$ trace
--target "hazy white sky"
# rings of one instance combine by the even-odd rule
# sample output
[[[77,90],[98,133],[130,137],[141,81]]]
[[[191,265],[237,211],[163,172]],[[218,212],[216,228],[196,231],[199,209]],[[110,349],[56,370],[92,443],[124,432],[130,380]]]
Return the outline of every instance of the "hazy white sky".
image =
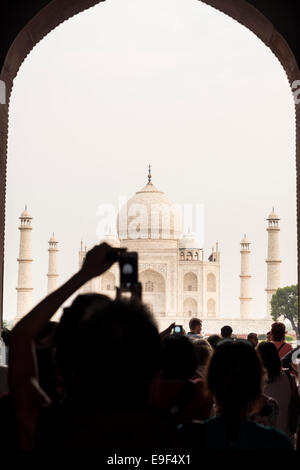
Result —
[[[19,241],[18,218],[26,203],[34,219],[32,232],[34,302],[45,296],[47,283],[48,240],[53,230],[60,243],[60,282],[66,279],[77,269],[79,244],[82,237],[90,247],[97,242],[97,207],[103,203],[117,203],[120,194],[130,196],[145,184],[148,162],[153,164],[153,183],[177,203],[203,203],[205,207],[205,248],[208,257],[212,244],[219,240],[221,253],[221,312],[223,316],[238,316],[239,309],[240,240],[245,232],[252,243],[253,314],[262,317],[266,310],[266,256],[267,246],[266,217],[274,205],[281,218],[282,286],[296,283],[296,246],[295,133],[293,99],[284,70],[270,50],[248,30],[221,13],[195,0],[109,0],[71,19],[49,34],[29,55],[16,78],[11,102],[9,140],[4,313],[6,319],[14,318],[16,310],[17,259]]]

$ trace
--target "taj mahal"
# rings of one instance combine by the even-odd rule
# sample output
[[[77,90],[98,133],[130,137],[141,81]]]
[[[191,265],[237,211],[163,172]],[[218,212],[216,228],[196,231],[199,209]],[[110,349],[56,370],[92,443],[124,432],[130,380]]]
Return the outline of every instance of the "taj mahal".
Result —
[[[172,322],[183,325],[187,331],[190,317],[200,317],[203,322],[203,329],[207,334],[218,333],[224,324],[230,324],[236,334],[245,334],[250,332],[265,333],[269,330],[272,320],[270,314],[270,303],[272,296],[280,286],[280,275],[279,218],[273,209],[267,219],[268,249],[266,264],[266,314],[264,319],[254,318],[251,308],[252,299],[251,294],[251,244],[245,234],[240,244],[241,266],[240,275],[240,310],[238,318],[225,318],[221,316],[220,305],[220,277],[221,255],[218,241],[210,252],[206,254],[203,247],[193,233],[189,232],[183,235],[181,214],[177,206],[170,201],[165,193],[156,188],[152,181],[151,169],[149,165],[148,181],[146,185],[135,193],[120,210],[116,222],[116,233],[110,232],[102,239],[114,247],[126,248],[130,251],[137,251],[139,258],[139,280],[142,284],[143,300],[155,317],[160,330],[167,328]],[[33,290],[31,269],[32,265],[31,242],[32,218],[26,207],[20,217],[20,246],[18,262],[17,311],[15,322],[23,317],[32,307],[32,298]],[[104,294],[112,298],[116,297],[116,288],[120,281],[119,267],[117,262],[101,276],[92,280],[82,287],[79,293],[87,293],[94,292]],[[58,243],[53,233],[48,244],[49,259],[48,266],[48,294],[58,287],[59,276],[58,267]],[[79,252],[79,267],[81,267],[88,249],[81,241]]]

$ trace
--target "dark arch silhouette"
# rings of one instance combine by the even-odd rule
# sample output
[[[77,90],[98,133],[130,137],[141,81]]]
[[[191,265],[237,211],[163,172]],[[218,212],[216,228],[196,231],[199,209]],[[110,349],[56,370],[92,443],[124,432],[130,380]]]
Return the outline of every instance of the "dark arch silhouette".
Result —
[[[106,0],[28,0],[22,3],[15,0],[1,2],[0,9],[0,29],[2,33],[0,51],[0,78],[6,85],[6,104],[0,104],[0,317],[2,326],[3,304],[4,237],[5,231],[6,166],[7,156],[8,122],[9,101],[14,80],[22,63],[37,43],[56,27],[73,16]],[[283,66],[291,87],[293,82],[300,79],[300,35],[299,31],[300,5],[293,0],[279,0],[275,2],[264,0],[198,0],[219,10],[245,26],[260,38],[273,52]],[[300,104],[295,104],[296,122],[296,155],[297,177],[297,244],[300,236],[299,209],[299,200],[298,196],[300,188],[299,178],[300,164]],[[298,280],[300,272],[298,257]]]

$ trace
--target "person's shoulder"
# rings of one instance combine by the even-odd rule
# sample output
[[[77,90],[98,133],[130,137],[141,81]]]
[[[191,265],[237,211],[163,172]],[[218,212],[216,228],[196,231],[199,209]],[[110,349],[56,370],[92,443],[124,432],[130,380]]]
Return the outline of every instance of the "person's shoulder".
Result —
[[[195,333],[189,332],[187,334],[188,337],[189,335],[190,339],[194,339],[196,340],[203,339],[203,336],[200,335]]]
[[[287,436],[287,435],[280,431],[280,430],[270,427],[266,427],[266,431],[269,433],[270,439],[272,439],[276,449],[281,450],[293,450],[293,446],[290,440]]]
[[[203,429],[205,424],[207,420],[192,420],[178,425],[177,428],[177,432],[188,435],[189,434],[198,434],[199,431]]]
[[[176,431],[177,436],[179,437],[182,442],[186,443],[186,445],[193,445],[193,442],[197,442],[199,438],[199,435],[203,433],[204,429],[204,421],[197,420],[193,420],[178,425]]]
[[[255,432],[259,440],[263,443],[266,448],[272,448],[278,450],[293,450],[292,444],[289,438],[283,433],[281,431],[269,426],[265,426],[258,423],[251,421],[247,421],[248,428],[252,428],[252,432]]]

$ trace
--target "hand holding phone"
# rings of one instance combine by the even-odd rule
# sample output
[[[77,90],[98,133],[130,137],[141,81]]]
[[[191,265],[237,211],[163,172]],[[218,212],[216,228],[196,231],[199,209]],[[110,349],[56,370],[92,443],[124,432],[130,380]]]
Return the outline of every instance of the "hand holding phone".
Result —
[[[121,290],[124,289],[132,289],[138,282],[138,254],[135,252],[122,252],[119,259],[120,273],[120,286]]]
[[[138,252],[122,252],[118,260],[120,269],[120,286],[117,290],[117,298],[121,298],[122,294],[131,293],[131,298],[135,298],[141,301],[142,299],[142,285],[138,281]]]
[[[175,325],[174,328],[174,334],[183,334],[183,326],[181,325]]]
[[[99,245],[97,245],[88,252],[82,266],[81,271],[81,275],[85,278],[83,279],[89,280],[104,273],[107,270],[119,259],[122,253],[124,253],[124,249],[114,248],[106,243],[102,243]]]
[[[141,283],[138,282],[136,285],[130,288],[126,289],[122,289],[119,287],[116,288],[116,293],[117,291],[116,298],[119,299],[129,298],[132,299],[136,299],[141,302],[142,300],[142,287]]]

